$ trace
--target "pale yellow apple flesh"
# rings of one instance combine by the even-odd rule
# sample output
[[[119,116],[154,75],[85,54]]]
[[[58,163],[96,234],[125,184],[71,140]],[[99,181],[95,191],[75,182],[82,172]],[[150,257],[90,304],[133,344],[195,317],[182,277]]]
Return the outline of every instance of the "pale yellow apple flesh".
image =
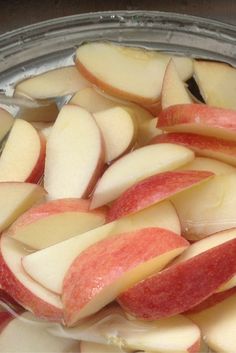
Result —
[[[190,150],[182,146],[167,143],[167,144],[148,145],[135,150],[121,158],[114,163],[104,172],[95,189],[93,195],[91,207],[96,208],[112,201],[119,197],[124,191],[137,182],[157,173],[173,170],[187,163],[194,159],[194,153]]]
[[[102,137],[99,129],[94,119],[91,114],[82,108],[72,105],[65,105],[61,110],[59,116],[54,124],[47,142],[44,182],[45,187],[49,194],[49,199],[55,199],[73,197],[82,198],[89,194],[102,170],[104,162],[104,151]]]
[[[90,84],[78,71],[75,66],[70,66],[68,67],[64,67],[52,70],[46,72],[33,77],[27,79],[20,82],[16,85],[14,95],[17,96],[24,96],[29,97],[35,99],[44,99],[67,95],[72,94],[86,87],[90,86]]]
[[[193,170],[208,171],[212,172],[217,175],[222,175],[226,174],[235,173],[236,172],[236,168],[223,162],[216,160],[212,158],[200,157],[196,157],[193,161],[179,168],[179,170]]]
[[[180,235],[180,224],[175,209],[169,201],[165,201],[161,203],[148,208],[135,214],[107,224],[83,234],[74,237],[68,240],[45,249],[31,254],[25,257],[22,262],[25,271],[40,284],[52,291],[59,294],[62,292],[62,286],[64,277],[73,260],[84,250],[95,243],[110,236],[124,232],[132,231],[147,227],[158,227],[168,229]]]
[[[156,127],[157,123],[157,118],[152,118],[152,119],[145,121],[138,126],[138,136],[137,140],[138,146],[143,146],[149,143],[154,137],[163,133],[164,132]]]
[[[13,117],[9,112],[2,108],[0,108],[0,143],[6,135],[10,130],[14,122],[14,118]]]

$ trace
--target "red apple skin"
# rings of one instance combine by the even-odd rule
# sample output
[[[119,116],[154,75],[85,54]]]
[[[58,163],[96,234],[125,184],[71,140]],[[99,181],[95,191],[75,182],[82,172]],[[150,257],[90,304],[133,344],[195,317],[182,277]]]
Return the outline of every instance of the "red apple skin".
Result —
[[[118,301],[125,311],[139,318],[149,320],[154,320],[175,315],[187,311],[205,300],[213,294],[219,286],[228,280],[235,274],[236,268],[236,239],[227,242],[202,253],[186,261],[173,265],[159,273],[137,284],[119,296]]]
[[[33,183],[37,184],[41,178],[44,172],[45,161],[46,151],[46,140],[42,134],[40,132],[39,134],[41,148],[39,156],[34,168],[29,176],[26,180],[25,182]]]
[[[4,303],[14,311],[15,313],[20,314],[25,311],[22,306],[21,306],[7,293],[1,289],[0,290],[0,302]]]
[[[192,346],[187,349],[188,352],[191,353],[199,353],[201,345],[201,339],[199,339],[199,340],[195,342]]]
[[[199,124],[216,128],[227,130],[232,132],[236,132],[236,111],[234,110],[219,108],[210,107],[206,105],[202,104],[180,104],[178,105],[171,106],[165,109],[159,114],[158,119],[157,128],[163,129],[181,124]]]
[[[8,324],[10,321],[14,319],[14,316],[8,312],[6,312],[2,311],[1,313],[0,311],[0,334]]]
[[[232,295],[236,293],[236,287],[232,288],[231,288],[225,291],[215,293],[205,300],[192,308],[186,312],[184,313],[187,314],[191,314],[200,312],[213,306],[223,301]]]
[[[151,140],[150,144],[163,143],[172,143],[181,145],[193,150],[198,156],[204,156],[214,158],[233,165],[236,166],[236,141],[225,140],[213,137],[200,135],[191,133],[166,133],[168,134],[163,134],[155,137]],[[233,159],[235,160],[233,163]]]
[[[2,289],[8,293],[11,297],[26,309],[30,309],[36,317],[44,318],[50,321],[61,322],[63,321],[63,317],[62,310],[46,302],[35,295],[18,280],[7,265],[4,260],[2,254],[0,254],[0,281]]]
[[[81,309],[93,299],[96,295],[101,294],[102,290],[113,283],[126,272],[145,262],[165,253],[180,247],[186,247],[190,244],[183,238],[168,230],[160,228],[145,228],[133,232],[123,233],[103,240],[91,246],[75,259],[64,278],[62,294],[62,299],[64,306],[64,320],[69,327],[74,321],[74,312],[79,313]]]
[[[175,171],[169,172],[160,173],[142,180],[129,188],[115,201],[108,212],[107,218],[107,222],[110,222],[132,213],[137,212],[167,198],[196,184],[208,179],[215,174],[211,172],[205,171]]]

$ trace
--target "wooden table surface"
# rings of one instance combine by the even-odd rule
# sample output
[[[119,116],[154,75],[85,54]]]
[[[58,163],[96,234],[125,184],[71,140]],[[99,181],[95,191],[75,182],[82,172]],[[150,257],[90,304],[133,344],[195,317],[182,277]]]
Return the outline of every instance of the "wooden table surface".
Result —
[[[236,25],[236,0],[197,0],[193,1],[187,0],[108,0],[86,0],[82,1],[70,0],[0,0],[0,34],[22,26],[57,17],[92,11],[119,10],[154,10],[183,13],[215,19],[232,24]]]

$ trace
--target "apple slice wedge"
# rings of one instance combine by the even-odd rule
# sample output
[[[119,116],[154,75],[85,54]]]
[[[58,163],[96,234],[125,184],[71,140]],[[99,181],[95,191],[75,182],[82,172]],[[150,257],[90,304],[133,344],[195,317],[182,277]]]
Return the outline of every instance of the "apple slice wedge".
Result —
[[[89,200],[76,199],[60,199],[47,202],[34,207],[30,209],[16,220],[6,232],[7,235],[31,248],[38,250],[42,249],[65,240],[74,236],[88,231],[104,224],[106,218],[107,208],[105,207],[92,211],[89,210],[90,202]]]
[[[167,265],[172,260],[186,249],[189,244],[184,238],[168,230],[161,228],[144,228],[139,230],[119,234],[100,241],[91,246],[76,258],[71,265],[66,274],[63,282],[62,299],[64,310],[64,319],[67,326],[74,326],[76,322],[95,313],[114,300],[122,292],[155,272],[159,271]],[[93,270],[96,265],[96,271]]]
[[[154,204],[164,200],[180,192],[195,186],[207,180],[215,174],[205,171],[174,171],[172,172],[167,172],[156,174],[139,182],[128,189],[112,204],[108,212],[107,221],[110,222],[132,213],[137,212]]]
[[[206,103],[211,106],[224,108],[231,109],[236,109],[235,95],[236,87],[236,69],[228,64],[217,62],[208,61],[200,60],[194,60],[194,77],[197,83],[201,93]]]
[[[49,194],[50,199],[68,198],[72,197],[77,198],[86,197],[94,186],[102,170],[104,163],[104,154],[103,141],[98,127],[92,115],[82,108],[71,105],[65,105],[61,110],[48,138],[47,144],[44,183],[45,187]]]
[[[204,136],[196,134],[190,133],[167,133],[154,137],[151,143],[172,143],[181,145],[193,150],[198,156],[202,156],[209,157],[222,161],[231,165],[236,166],[236,141],[230,141],[208,136]]]
[[[15,182],[0,182],[0,206],[1,210],[0,217],[0,233],[4,230],[12,223],[23,213],[40,200],[46,195],[45,190],[40,186],[35,184]]]
[[[228,109],[210,107],[204,104],[180,104],[168,107],[159,114],[157,127],[163,130],[172,132],[193,133],[206,136],[211,136],[217,138],[235,141],[236,139],[236,111]]]
[[[130,48],[121,46],[106,42],[92,42],[81,45],[76,52],[76,64],[78,69],[89,81],[97,86],[101,89],[113,95],[143,104],[151,104],[157,101],[160,96],[162,83],[166,67],[171,57],[169,55],[139,48]],[[191,59],[183,57],[172,57],[176,65],[181,77],[185,80],[192,76],[193,64]]]
[[[123,218],[114,222],[106,224],[100,227],[55,245],[28,255],[21,261],[26,272],[36,281],[46,288],[61,295],[63,280],[67,271],[74,260],[81,252],[97,242],[110,236],[124,232],[130,232],[147,227],[158,227],[171,230],[177,234],[180,234],[180,226],[178,217],[174,208],[169,201],[165,201],[156,205],[155,205],[135,214]]]
[[[67,95],[72,94],[86,87],[90,86],[90,84],[78,71],[75,66],[70,66],[66,67],[63,67],[48,71],[30,78],[21,81],[16,85],[14,95],[17,96],[23,96],[34,99],[44,99]]]
[[[171,59],[166,68],[165,74],[163,80],[161,95],[161,105],[162,109],[166,109],[167,107],[178,104],[188,104],[192,103],[192,99],[191,99],[185,86],[185,84],[180,77],[178,73],[177,69],[173,60]]]
[[[0,158],[0,182],[7,182],[38,182],[43,174],[44,169],[45,155],[46,143],[44,138],[36,130],[31,124],[23,120],[17,119],[14,123]]]
[[[62,312],[62,305],[60,297],[44,288],[29,277],[23,268],[21,262],[23,257],[27,255],[28,251],[18,242],[10,238],[3,233],[0,240],[0,248],[1,252],[0,257],[0,281],[2,289],[5,291],[26,309],[31,311],[38,317],[44,318],[51,321],[61,322],[63,317]]]
[[[172,316],[183,312],[190,309],[209,297],[216,291],[218,287],[234,276],[236,272],[236,259],[235,255],[236,247],[236,238],[201,253],[194,257],[176,264],[171,265],[170,267],[142,281],[119,296],[118,300],[121,306],[130,314],[142,319],[150,320],[154,320]]]
[[[173,170],[187,163],[194,159],[194,153],[185,147],[172,144],[157,144],[155,145],[149,145],[135,150],[124,156],[111,165],[104,173],[96,186],[93,195],[91,206],[92,208],[96,208],[108,203],[118,198],[121,194],[135,183],[152,175],[166,171]]]
[[[234,190],[236,181],[236,173],[231,173],[233,174],[219,175],[215,176],[205,184],[198,185],[194,188],[184,191],[180,194],[173,196],[171,199],[174,204],[181,222],[182,233],[187,239],[194,240],[198,240],[207,236],[226,229],[236,227],[236,217],[235,213],[236,201],[236,196],[232,190]]]
[[[227,164],[217,160],[210,158],[200,157],[196,157],[193,161],[179,168],[179,170],[196,170],[203,171],[203,170],[212,172],[216,175],[223,175],[227,174],[234,173],[236,172],[236,168],[233,167]]]
[[[14,122],[14,119],[12,115],[6,110],[0,107],[0,143],[6,135],[10,130]]]
[[[31,313],[27,312],[15,318],[11,317],[6,324],[5,324],[0,336],[0,343],[1,351],[4,352],[18,353],[47,352],[63,353],[65,352],[78,353],[79,349],[79,342],[71,339],[56,337],[48,333],[46,329],[48,324],[45,322],[36,320]]]

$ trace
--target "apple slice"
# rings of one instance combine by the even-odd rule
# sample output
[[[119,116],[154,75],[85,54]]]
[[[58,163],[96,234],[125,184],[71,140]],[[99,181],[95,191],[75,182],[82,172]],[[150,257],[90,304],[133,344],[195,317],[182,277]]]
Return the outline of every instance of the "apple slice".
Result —
[[[86,87],[90,86],[90,84],[78,71],[74,66],[70,66],[66,67],[62,67],[52,70],[43,73],[27,79],[21,81],[16,85],[14,95],[17,96],[25,96],[29,98],[38,99],[44,99],[68,95],[78,91]]]
[[[47,145],[44,184],[47,191],[51,199],[67,198],[74,197],[78,198],[87,196],[99,177],[103,167],[104,161],[104,154],[103,141],[99,129],[90,113],[80,107],[71,105],[65,105],[61,110],[48,139]]]
[[[194,60],[194,77],[199,87],[202,96],[207,104],[211,106],[232,109],[236,109],[235,95],[236,87],[236,69],[228,64],[217,62],[198,60]]]
[[[179,105],[171,106],[161,112],[158,117],[158,123],[157,125],[160,129],[172,132],[194,133],[206,136],[212,136],[216,138],[231,140],[236,141],[236,113],[234,110],[219,108],[210,107],[203,104],[177,104]]]
[[[20,182],[38,182],[42,175],[43,174],[45,157],[45,140],[35,129],[31,124],[23,120],[17,119],[14,123],[0,158],[0,181],[5,182],[11,181]]]
[[[92,211],[89,210],[90,203],[88,200],[76,199],[60,199],[47,202],[34,207],[29,210],[18,218],[6,232],[7,235],[34,249],[42,249],[57,243],[100,226],[104,224],[105,222],[107,208],[105,207]]]
[[[23,213],[45,196],[45,190],[40,186],[35,184],[15,182],[0,182],[0,207],[1,211],[0,216],[0,233],[9,226],[13,222]]]
[[[215,352],[219,353],[223,352],[227,353],[231,353],[236,351],[236,344],[235,337],[236,323],[235,319],[236,313],[236,295],[232,295],[232,296],[226,299],[222,302],[218,304],[200,312],[188,315],[189,318],[198,325],[201,330],[205,340],[209,347]]]
[[[14,118],[13,117],[9,112],[4,109],[0,107],[0,143],[6,135],[10,130],[14,122]]]
[[[93,352],[100,353],[124,353],[126,352],[120,349],[122,348],[117,347],[117,346],[101,344],[90,342],[82,341],[80,344],[80,352],[83,353],[95,353]]]
[[[20,304],[26,309],[32,311],[37,316],[48,320],[61,322],[63,317],[62,312],[62,305],[59,297],[47,290],[30,278],[24,270],[21,264],[21,259],[29,253],[21,244],[5,235],[3,233],[0,240],[0,247],[1,251],[0,258],[0,281],[2,289],[10,295]]]
[[[214,174],[206,171],[174,171],[172,172],[166,172],[157,174],[143,180],[132,186],[128,189],[114,202],[109,210],[107,217],[107,221],[110,222],[132,213],[137,212],[152,205],[170,197],[184,190],[188,189],[208,180]]]
[[[64,310],[64,319],[67,326],[72,326],[78,321],[96,312],[114,300],[122,292],[155,272],[159,271],[167,265],[172,260],[186,249],[188,242],[180,236],[168,230],[160,228],[145,228],[136,231],[123,233],[105,239],[91,246],[75,259],[66,274],[63,282],[62,299]]]
[[[91,42],[80,46],[77,50],[76,55],[76,65],[79,70],[89,81],[97,86],[101,89],[113,95],[143,104],[151,104],[157,101],[160,96],[162,83],[166,67],[171,57],[169,55],[152,51],[148,51],[140,48],[130,48],[121,46],[106,42]],[[193,64],[191,59],[183,57],[172,57],[175,63],[182,79],[185,80],[192,76]]]
[[[234,166],[236,166],[236,141],[230,141],[208,136],[204,136],[190,133],[167,133],[155,137],[150,143],[172,143],[181,145],[191,149],[196,153],[196,155],[214,158]]]
[[[101,131],[104,140],[105,148],[105,161],[108,163],[117,158],[129,150],[134,144],[136,135],[135,116],[130,113],[125,109],[121,107],[115,107],[110,109],[109,109],[93,114],[96,122]]]
[[[46,288],[56,293],[61,294],[62,290],[63,279],[67,271],[74,260],[81,252],[97,242],[110,236],[124,232],[130,232],[147,227],[158,227],[171,230],[177,234],[180,234],[180,224],[175,209],[169,201],[165,201],[157,205],[155,205],[135,214],[125,217],[117,221],[107,224],[83,234],[74,237],[68,240],[34,253],[30,254],[23,259],[22,263],[25,270],[31,277]]]
[[[75,353],[79,351],[79,343],[74,340],[65,338],[55,337],[48,333],[46,329],[48,323],[44,322],[38,321],[33,317],[31,313],[27,312],[22,314],[17,318],[11,317],[7,324],[3,327],[0,337],[0,346],[2,352],[21,353],[44,352],[54,352],[56,353],[73,352]]]
[[[236,239],[234,239],[207,250],[192,258],[173,265],[166,269],[144,280],[120,295],[118,300],[121,306],[132,315],[142,319],[153,320],[172,316],[183,312],[192,308],[213,294],[218,287],[230,279],[236,272],[236,259],[235,255],[236,247]]]
[[[137,182],[146,178],[152,175],[166,171],[175,169],[194,159],[194,155],[193,152],[184,147],[172,144],[157,144],[143,147],[135,150],[124,156],[111,165],[104,173],[98,183],[94,191],[91,206],[92,208],[96,208],[112,201],[119,197],[127,189]]]
[[[165,74],[163,80],[161,95],[161,103],[162,109],[165,109],[170,106],[178,104],[185,104],[192,103],[192,99],[191,99],[189,94],[188,93],[184,83],[180,77],[178,73],[177,69],[173,60],[171,59],[169,63],[166,68]]]
[[[236,203],[236,194],[231,190],[234,190],[236,182],[236,173],[231,174],[221,175],[215,176],[207,183],[199,185],[194,188],[184,191],[180,194],[173,196],[171,199],[175,206],[182,225],[182,234],[190,240],[198,240],[207,236],[226,229],[232,228],[236,226],[236,217],[235,213]]]
[[[210,158],[200,157],[196,157],[193,161],[179,168],[179,170],[196,170],[203,171],[201,170],[209,171],[217,175],[222,175],[226,174],[235,173],[236,172],[236,168],[233,167],[227,164],[217,160]]]

